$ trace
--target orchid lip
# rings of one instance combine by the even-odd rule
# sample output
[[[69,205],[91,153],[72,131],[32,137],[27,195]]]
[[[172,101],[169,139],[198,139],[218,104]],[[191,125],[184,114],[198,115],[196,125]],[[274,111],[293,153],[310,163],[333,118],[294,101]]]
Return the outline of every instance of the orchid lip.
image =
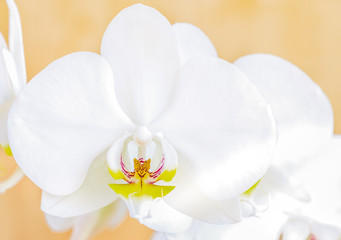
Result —
[[[161,137],[155,134],[153,138],[147,128],[141,127],[136,130],[133,135],[127,134],[122,140],[122,146],[119,155],[114,155],[108,154],[109,172],[115,181],[110,186],[115,192],[126,199],[133,197],[151,197],[152,199],[165,196],[175,188],[175,186],[166,186],[162,183],[159,185],[154,184],[160,181],[168,182],[172,180],[176,173],[177,160],[174,158],[174,154],[169,154],[167,153],[169,146],[164,149],[165,140]],[[142,139],[145,141],[140,141]]]

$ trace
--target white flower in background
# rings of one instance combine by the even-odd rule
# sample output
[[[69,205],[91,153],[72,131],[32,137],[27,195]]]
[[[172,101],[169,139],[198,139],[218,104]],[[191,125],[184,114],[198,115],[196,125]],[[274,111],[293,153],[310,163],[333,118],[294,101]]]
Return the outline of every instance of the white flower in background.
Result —
[[[216,57],[214,49],[207,37],[190,24],[176,24],[172,26],[160,13],[153,9],[139,4],[128,8],[119,13],[110,24],[103,37],[101,49],[102,56],[87,52],[73,53],[55,61],[31,80],[15,101],[9,115],[8,126],[10,145],[15,159],[26,175],[43,190],[41,210],[50,215],[65,218],[74,217],[94,211],[111,203],[120,197],[126,202],[131,216],[150,227],[159,231],[174,232],[182,231],[190,225],[191,217],[213,223],[230,223],[241,219],[239,196],[253,185],[263,176],[270,165],[276,140],[276,129],[270,107],[256,88],[237,67]],[[204,57],[194,56],[211,55]]]
[[[214,225],[194,220],[190,228],[186,232],[175,234],[155,233],[152,240],[159,240],[163,239],[174,240],[201,240],[210,238],[220,240],[227,240],[231,239],[238,240],[251,239],[274,240],[341,240],[341,177],[339,173],[341,164],[341,140],[340,136],[336,136],[326,143],[319,153],[312,157],[305,167],[296,171],[297,176],[301,177],[304,181],[305,187],[311,198],[310,203],[302,203],[286,195],[277,195],[267,211],[261,213],[257,216],[246,218],[239,223],[226,225]]]
[[[269,103],[273,111],[278,127],[278,140],[274,158],[270,167],[266,173],[255,186],[241,196],[245,216],[252,215],[269,207],[271,198],[280,193],[284,193],[304,202],[309,201],[309,194],[304,188],[303,183],[305,179],[301,178],[292,179],[295,173],[304,168],[330,139],[333,133],[333,115],[332,108],[327,97],[322,91],[317,84],[312,81],[305,73],[290,63],[278,57],[261,54],[254,54],[237,59],[234,64],[243,71],[246,75],[257,87]]]
[[[83,240],[90,239],[100,232],[106,228],[114,228],[118,226],[127,216],[127,209],[124,204],[122,200],[117,200],[107,206],[86,214],[75,217],[65,218],[56,217],[51,215],[45,214],[46,221],[51,229],[57,232],[62,232],[71,229],[73,230],[71,235],[70,240]]]
[[[323,224],[306,217],[302,216],[290,216],[286,223],[282,227],[279,234],[279,239],[282,240],[341,240],[341,229],[334,226],[330,225]]]
[[[14,1],[12,0],[7,0],[7,4],[9,9],[9,50],[1,32],[0,35],[0,145],[5,151],[7,155],[12,155],[12,153],[8,143],[7,124],[8,112],[16,96],[25,85],[27,81],[24,54],[21,25],[19,13]],[[4,193],[4,192],[18,183],[24,175],[20,168],[17,168],[13,174],[8,179],[3,182],[0,182],[0,193]]]

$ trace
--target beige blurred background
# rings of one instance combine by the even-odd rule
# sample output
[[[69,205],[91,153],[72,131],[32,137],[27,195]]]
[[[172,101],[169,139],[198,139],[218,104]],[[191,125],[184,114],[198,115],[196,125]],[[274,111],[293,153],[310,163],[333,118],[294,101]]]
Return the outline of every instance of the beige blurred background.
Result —
[[[335,115],[335,133],[341,133],[341,13],[341,0],[151,0],[140,2],[158,9],[162,13],[173,23],[178,22],[189,22],[201,28],[210,38],[214,44],[221,58],[232,61],[243,55],[258,52],[271,53],[282,57],[294,63],[311,76],[321,87],[327,95],[332,103]],[[99,52],[101,39],[106,27],[114,16],[122,9],[139,1],[125,0],[16,0],[21,15],[28,76],[29,80],[52,61],[66,54],[76,51],[90,51]],[[15,239],[68,239],[70,233],[52,233],[45,224],[43,215],[39,209],[40,201],[40,191],[29,179],[24,179],[20,184],[6,194],[0,196],[0,240]],[[149,239],[153,232],[141,225],[136,220],[128,219],[115,230],[106,230],[96,237],[97,240],[112,239]],[[15,167],[13,159],[6,156],[0,149],[0,180],[5,178]],[[8,12],[5,0],[0,0],[0,30],[7,39],[8,33]]]

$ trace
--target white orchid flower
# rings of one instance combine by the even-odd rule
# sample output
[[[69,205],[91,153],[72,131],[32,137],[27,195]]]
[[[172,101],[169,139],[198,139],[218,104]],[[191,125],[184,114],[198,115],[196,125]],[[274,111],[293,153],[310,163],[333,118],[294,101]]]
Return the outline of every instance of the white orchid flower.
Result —
[[[257,87],[269,103],[273,111],[278,127],[278,140],[275,155],[271,166],[263,177],[250,189],[241,196],[245,216],[253,215],[268,208],[272,197],[279,193],[287,194],[301,201],[306,202],[310,199],[309,195],[302,184],[304,179],[293,179],[294,173],[303,168],[307,162],[312,161],[313,158],[330,139],[333,133],[333,115],[332,108],[328,99],[316,83],[315,83],[302,71],[290,63],[278,57],[261,54],[255,54],[243,57],[235,61],[235,65],[242,70]]]
[[[7,4],[9,9],[9,50],[1,32],[0,35],[0,145],[5,151],[7,155],[11,156],[12,153],[8,143],[7,124],[8,112],[16,96],[19,92],[27,83],[24,53],[21,25],[19,13],[16,5],[13,0],[7,0]],[[17,168],[11,176],[6,180],[0,183],[0,193],[3,193],[18,183],[22,179],[24,175],[20,168]]]
[[[102,38],[101,55],[87,52],[74,53],[58,59],[33,78],[16,100],[9,114],[8,127],[10,145],[15,159],[26,175],[43,190],[42,209],[45,213],[59,217],[74,217],[94,211],[111,203],[120,197],[126,201],[131,216],[153,229],[172,232],[181,231],[189,225],[192,217],[212,223],[227,223],[237,221],[241,218],[239,196],[259,180],[270,166],[276,140],[276,129],[270,107],[256,88],[237,67],[216,57],[214,48],[206,37],[196,28],[188,24],[171,25],[160,13],[149,7],[138,4],[121,11],[110,24]],[[197,57],[204,54],[212,56]]]
[[[291,216],[287,221],[282,227],[280,231],[279,238],[281,240],[341,240],[341,229],[336,227],[332,225],[328,225],[321,223],[309,218],[302,216]]]
[[[71,229],[73,230],[71,235],[70,240],[83,240],[90,239],[100,232],[106,228],[115,228],[126,218],[127,214],[127,209],[124,204],[122,200],[117,200],[107,206],[86,214],[75,217],[65,218],[56,217],[51,215],[45,214],[45,218],[50,228],[56,232],[62,232]]]
[[[158,232],[154,234],[152,240],[159,240],[163,239],[170,240],[189,240],[194,239],[198,240],[211,238],[219,240],[232,239],[238,240],[249,239],[276,240],[339,240],[341,236],[341,178],[339,171],[341,164],[341,140],[340,136],[336,136],[327,142],[323,148],[302,168],[297,171],[297,175],[304,179],[305,186],[312,199],[309,203],[302,203],[284,194],[276,196],[276,201],[273,201],[268,210],[251,217],[243,219],[240,223],[225,225],[215,225],[193,220],[191,227],[184,232],[175,234]]]

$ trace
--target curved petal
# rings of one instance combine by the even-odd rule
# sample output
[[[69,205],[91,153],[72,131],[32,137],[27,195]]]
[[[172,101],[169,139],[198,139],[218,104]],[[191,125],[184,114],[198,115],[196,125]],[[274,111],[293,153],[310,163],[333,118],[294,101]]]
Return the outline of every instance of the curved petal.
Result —
[[[177,23],[172,26],[173,30],[175,33],[176,38],[181,61],[181,65],[183,65],[191,58],[201,56],[217,56],[217,54],[214,46],[208,37],[197,27],[191,24],[187,23]]]
[[[23,42],[21,23],[19,12],[14,0],[7,0],[7,4],[9,9],[9,48],[12,54],[16,64],[18,79],[22,88],[25,86],[27,82],[26,71]]]
[[[63,57],[52,63],[34,78],[30,82],[21,92],[14,103],[9,114],[8,130],[10,145],[15,159],[26,175],[37,185],[45,191],[55,195],[68,195],[79,188],[87,175],[88,169],[94,159],[128,129],[131,128],[131,123],[124,114],[115,100],[113,78],[110,67],[102,57],[94,53],[84,52],[78,52]]]
[[[278,161],[295,161],[298,159],[313,155],[321,146],[321,144],[331,137],[333,130],[333,114],[331,106],[328,99],[316,83],[313,82],[305,73],[295,66],[287,61],[275,56],[264,54],[254,54],[238,59],[235,64],[256,86],[270,104],[277,122],[279,135],[275,163]]]
[[[182,155],[178,151],[178,167],[177,172],[172,181],[172,185],[176,188],[164,198],[167,204],[168,204],[175,209],[193,218],[206,222],[216,224],[229,223],[233,223],[241,220],[240,202],[238,197],[234,197],[229,199],[219,200],[213,199],[203,193],[199,187],[195,183],[191,175],[193,175],[193,166],[185,166],[189,161]]]
[[[281,239],[286,240],[296,240],[307,239],[311,240],[315,239],[328,240],[339,240],[341,236],[341,229],[334,226],[320,223],[312,219],[302,215],[290,214],[290,218],[288,220],[283,226],[281,230]]]
[[[24,175],[20,168],[16,167],[18,168],[12,174],[9,178],[2,182],[0,182],[0,193],[2,194],[6,192],[9,189],[16,185],[24,176]]]
[[[159,232],[154,232],[152,236],[151,240],[168,240],[168,239],[165,233]]]
[[[288,217],[279,211],[269,211],[261,217],[251,217],[243,220],[242,222],[228,226],[222,235],[222,239],[226,240],[231,239],[238,240],[251,239],[255,239],[270,240],[279,239],[278,237],[280,228],[287,218]],[[207,234],[210,232],[206,232]]]
[[[169,101],[173,90],[175,75],[179,67],[179,59],[174,32],[173,32],[170,24],[164,16],[154,9],[140,4],[136,4],[121,11],[112,21],[108,27],[103,37],[101,49],[101,53],[109,62],[111,66],[115,77],[116,91],[118,102],[123,109],[134,122],[138,125],[145,125],[150,122],[162,112]]]
[[[64,218],[51,215],[44,213],[45,219],[49,227],[52,231],[59,232],[63,232],[68,230],[72,228],[74,224],[76,217]]]
[[[101,231],[105,228],[110,227],[114,228],[119,224],[126,218],[127,214],[127,210],[124,205],[123,201],[117,200],[116,201],[105,207],[91,213],[77,217],[74,225],[72,234],[70,240],[77,240],[90,239]]]
[[[174,234],[163,234],[164,238],[161,238],[162,234],[158,234],[154,239],[182,240],[204,240],[208,239],[223,240],[241,240],[252,239],[271,240],[278,239],[278,232],[283,224],[287,218],[284,214],[276,210],[277,211],[272,210],[260,217],[253,217],[247,218],[242,221],[238,223],[232,224],[216,225],[218,224],[210,224],[194,220],[191,228],[186,231],[182,233]]]
[[[17,68],[15,61],[11,52],[6,49],[3,49],[2,53],[5,61],[6,68],[12,83],[13,90],[15,95],[18,95],[19,92],[23,87],[22,83],[19,78]]]
[[[180,71],[174,99],[168,110],[158,121],[154,128],[159,128],[166,139],[170,142],[177,152],[183,154],[183,160],[189,161],[190,172],[188,172],[194,180],[198,188],[211,197],[222,200],[235,197],[244,192],[262,177],[270,165],[276,141],[276,130],[274,120],[269,106],[254,86],[236,67],[220,59],[211,57],[191,59]]]
[[[0,34],[0,107],[4,104],[5,104],[12,99],[13,99],[14,95],[13,87],[8,73],[5,60],[3,55],[3,51],[8,49],[5,41],[1,33]]]
[[[109,183],[112,183],[112,178],[109,173],[106,160],[106,151],[105,151],[95,159],[89,169],[87,177],[81,187],[77,191],[65,196],[56,196],[43,191],[42,195],[41,206],[42,211],[51,215],[62,217],[73,217],[93,211],[103,207],[109,204],[118,198],[118,195],[113,192],[109,186]]]
[[[127,214],[127,210],[122,201],[117,200],[107,206],[86,214],[75,217],[65,218],[53,216],[54,215],[45,214],[45,218],[49,226],[53,231],[60,232],[66,231],[73,228],[72,234],[70,240],[80,240],[89,239],[94,236],[98,233],[103,229],[107,227],[115,227],[124,220]]]
[[[8,100],[8,101],[0,106],[0,145],[3,147],[8,146],[8,138],[7,127],[8,113],[12,104],[13,100]]]
[[[310,165],[308,165],[297,174],[297,178],[305,183],[307,190],[311,196],[312,201],[304,207],[302,213],[323,223],[338,226],[341,230],[341,178],[340,174],[341,162],[341,139],[340,135],[338,135],[330,140]]]
[[[156,231],[174,233],[180,232],[184,231],[190,227],[192,222],[192,218],[181,213],[171,207],[160,198],[152,200],[150,207],[147,211],[147,215],[140,219],[140,223],[141,223],[152,229]]]

